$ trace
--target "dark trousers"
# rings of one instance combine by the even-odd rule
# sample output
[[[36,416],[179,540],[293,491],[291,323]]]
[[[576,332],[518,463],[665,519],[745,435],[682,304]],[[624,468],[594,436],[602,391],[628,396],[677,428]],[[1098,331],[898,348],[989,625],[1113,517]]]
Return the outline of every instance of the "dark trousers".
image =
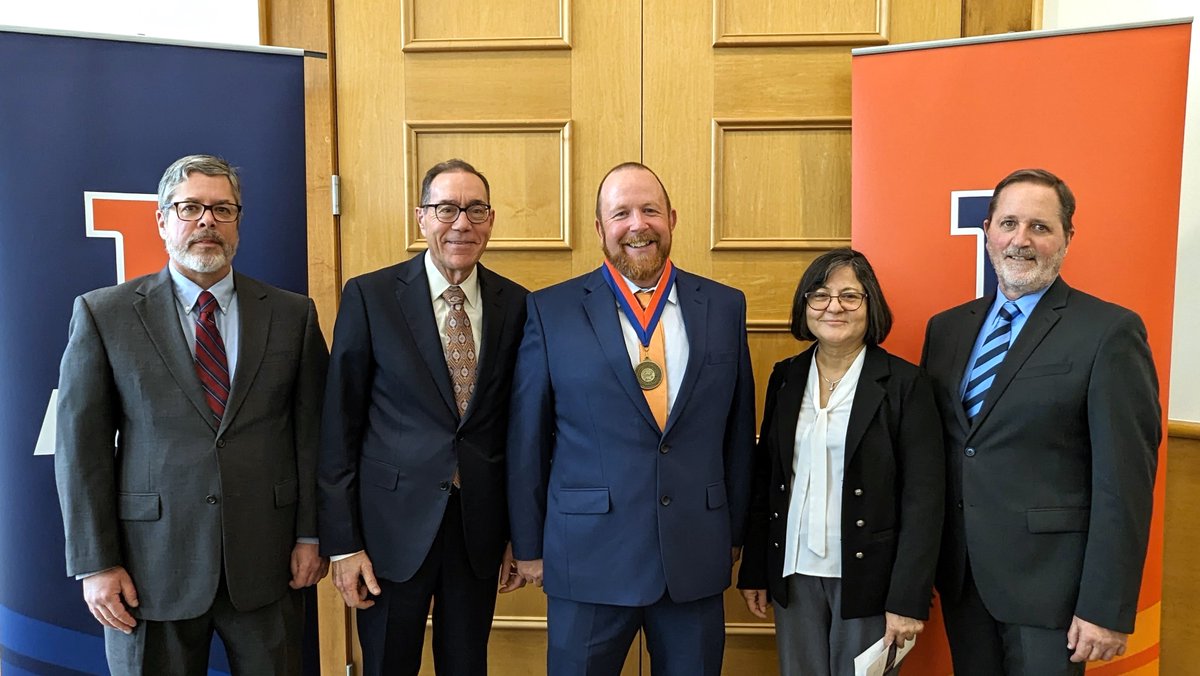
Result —
[[[1069,662],[1072,652],[1067,649],[1067,628],[1053,629],[1004,623],[995,619],[988,610],[978,592],[968,561],[962,594],[958,599],[952,599],[942,596],[942,606],[955,674],[974,676],[1082,676],[1086,664]]]
[[[633,640],[639,629],[644,629],[651,663],[651,673],[655,676],[720,676],[724,646],[724,611],[721,594],[689,602],[675,603],[666,596],[651,606],[631,607],[585,603],[548,596],[548,675],[553,676],[616,676],[620,673]]]
[[[487,645],[495,606],[499,568],[483,580],[475,576],[468,559],[463,530],[460,498],[456,492],[451,495],[438,533],[423,564],[409,580],[401,582],[378,579],[382,591],[371,608],[357,611],[358,634],[363,653],[363,669],[366,676],[415,676],[420,670],[426,623],[432,601],[434,667],[439,676],[484,676],[487,672]]]
[[[223,573],[212,607],[200,617],[176,621],[155,621],[139,620],[131,635],[109,628],[104,630],[106,652],[109,669],[114,676],[206,676],[213,632],[218,634],[225,646],[233,676],[297,676],[301,670],[301,639],[303,623],[303,598],[300,591],[290,590],[278,601],[258,609],[241,613],[232,607]]]

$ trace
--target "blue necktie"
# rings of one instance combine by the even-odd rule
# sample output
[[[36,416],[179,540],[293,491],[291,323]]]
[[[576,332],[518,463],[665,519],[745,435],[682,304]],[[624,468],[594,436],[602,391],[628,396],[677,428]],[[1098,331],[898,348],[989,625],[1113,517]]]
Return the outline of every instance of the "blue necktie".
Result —
[[[1020,314],[1020,308],[1014,303],[1010,301],[1004,304],[999,312],[992,330],[985,340],[969,374],[968,381],[963,397],[963,403],[968,419],[974,419],[981,410],[988,390],[992,384],[1009,348],[1012,320]]]

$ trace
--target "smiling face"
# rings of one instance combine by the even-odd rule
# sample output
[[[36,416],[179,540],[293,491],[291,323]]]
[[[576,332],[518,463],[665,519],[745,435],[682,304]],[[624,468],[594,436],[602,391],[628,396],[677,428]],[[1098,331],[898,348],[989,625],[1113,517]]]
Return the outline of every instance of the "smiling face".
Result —
[[[198,221],[181,221],[173,205],[156,212],[158,228],[172,263],[179,272],[203,288],[207,288],[227,275],[238,246],[238,221],[227,223],[217,222],[210,209],[206,209]],[[171,194],[171,202],[194,202],[209,206],[220,204],[237,204],[231,181],[226,176],[210,176],[193,171]]]
[[[672,232],[676,223],[676,212],[669,208],[664,190],[653,174],[643,168],[631,167],[616,171],[607,177],[601,187],[598,195],[596,228],[605,256],[626,278],[643,287],[654,286],[661,274],[670,252]]]
[[[490,238],[496,211],[491,211],[483,223],[476,224],[469,221],[465,209],[472,205],[488,203],[487,191],[481,179],[476,175],[463,171],[448,171],[436,175],[430,184],[426,204],[453,204],[463,209],[453,223],[445,223],[437,219],[434,208],[416,208],[416,215],[421,231],[428,243],[428,253],[434,265],[450,284],[459,284],[467,278],[482,255]]]
[[[1052,187],[1032,182],[1018,182],[1007,185],[998,197],[991,217],[984,221],[988,255],[996,272],[1000,290],[1010,300],[1038,291],[1049,286],[1055,280],[1067,252],[1070,236],[1062,222],[1058,195]]]
[[[831,299],[828,306],[822,310],[816,310],[806,306],[806,319],[809,330],[816,338],[822,348],[841,351],[856,349],[864,344],[868,323],[868,305],[871,301],[870,297],[864,298],[860,306],[853,310],[845,310],[839,299]],[[825,282],[816,290],[826,292],[832,296],[836,296],[846,292],[864,293],[864,288],[849,265],[842,265],[831,270]]]

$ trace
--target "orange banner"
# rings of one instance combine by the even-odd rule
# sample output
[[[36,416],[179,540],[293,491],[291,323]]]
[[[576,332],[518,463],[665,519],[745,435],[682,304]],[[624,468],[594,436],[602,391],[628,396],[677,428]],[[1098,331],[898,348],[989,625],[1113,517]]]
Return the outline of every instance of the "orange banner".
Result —
[[[1160,383],[1165,428],[1169,382],[1176,253],[1190,22],[1108,28],[1089,32],[1037,32],[854,51],[853,64],[853,245],[871,259],[897,319],[886,348],[914,362],[919,358],[925,323],[933,314],[981,295],[989,283],[981,226],[992,186],[1015,168],[1042,167],[1066,180],[1077,197],[1076,228],[1061,274],[1072,286],[1137,311],[1146,323]],[[1124,658],[1090,666],[1096,674],[1157,673],[1161,602],[1163,506],[1166,462],[1165,447],[1160,452],[1149,551],[1140,595],[1136,628]],[[906,665],[911,673],[943,676],[952,672],[939,611]]]

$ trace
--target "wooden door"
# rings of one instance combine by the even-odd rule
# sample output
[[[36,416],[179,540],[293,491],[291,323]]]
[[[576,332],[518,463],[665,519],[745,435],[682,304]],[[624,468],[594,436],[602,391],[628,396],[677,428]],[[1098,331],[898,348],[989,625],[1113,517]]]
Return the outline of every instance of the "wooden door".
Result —
[[[602,259],[593,229],[595,186],[607,169],[624,160],[642,160],[660,174],[680,215],[672,256],[680,266],[745,290],[760,407],[770,365],[800,348],[786,332],[792,294],[805,265],[820,252],[850,242],[850,51],[851,47],[959,36],[963,5],[947,0],[818,0],[784,3],[761,0],[678,0],[583,2],[568,0],[345,0],[333,3],[339,172],[341,177],[340,276],[345,279],[410,257],[425,247],[412,216],[423,171],[440,160],[461,156],[489,176],[497,218],[485,264],[535,290],[594,268]],[[527,589],[500,598],[491,643],[491,671],[502,676],[545,672],[545,602],[541,590]],[[726,593],[727,639],[725,674],[775,674],[773,628],[747,614],[735,589]],[[624,674],[650,673],[641,641],[634,644]],[[431,658],[421,672],[433,674]]]

